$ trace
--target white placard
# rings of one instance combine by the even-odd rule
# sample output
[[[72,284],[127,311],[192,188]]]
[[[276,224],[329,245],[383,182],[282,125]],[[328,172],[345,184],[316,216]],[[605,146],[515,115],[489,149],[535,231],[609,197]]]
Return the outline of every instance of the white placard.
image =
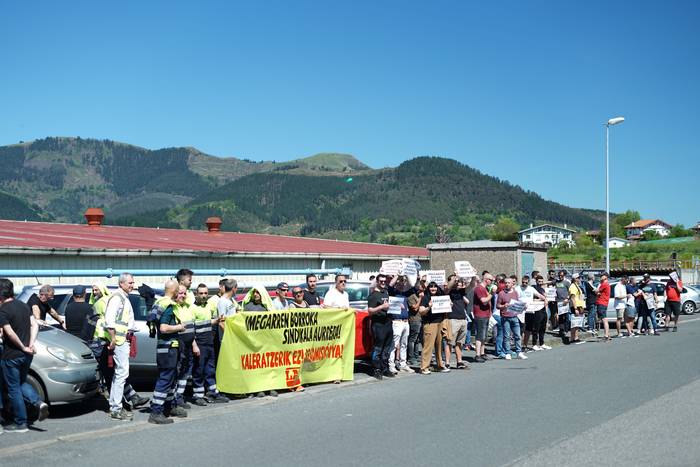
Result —
[[[389,308],[387,311],[388,314],[393,314],[400,315],[406,308],[406,301],[405,297],[389,297]]]
[[[545,289],[546,295],[546,297],[548,301],[556,301],[556,289],[552,287],[549,287]]]
[[[584,316],[572,316],[571,319],[571,328],[583,328],[584,326]]]
[[[545,307],[545,302],[540,300],[533,300],[533,301],[527,304],[526,313],[533,313],[542,309]]]
[[[557,309],[558,311],[558,315],[568,314],[570,311],[570,307],[568,302],[559,302],[558,305]]]
[[[657,310],[656,309],[656,304],[654,300],[653,295],[649,294],[645,294],[645,300],[648,310],[653,311]]]
[[[422,271],[422,275],[425,275],[428,283],[435,282],[439,285],[444,285],[446,278],[445,270],[426,270]]]
[[[477,271],[471,264],[469,261],[455,261],[455,270],[458,276],[464,278],[469,278],[473,277],[477,275]]]
[[[408,258],[404,258],[401,260],[402,266],[402,270],[401,268],[400,274],[408,276],[415,276],[417,273],[417,265],[415,260]]]
[[[386,261],[383,261],[380,269],[380,273],[391,275],[398,275],[401,271],[403,267],[403,263],[402,260],[390,260]]]
[[[678,275],[676,271],[672,271],[669,275],[669,276],[673,281],[677,283],[679,280],[679,279]]]
[[[430,298],[432,302],[431,311],[433,314],[450,313],[452,310],[452,302],[449,296],[434,296]]]
[[[528,304],[524,302],[519,300],[511,300],[508,304],[507,308],[507,312],[513,314],[518,314],[523,313],[526,309]]]

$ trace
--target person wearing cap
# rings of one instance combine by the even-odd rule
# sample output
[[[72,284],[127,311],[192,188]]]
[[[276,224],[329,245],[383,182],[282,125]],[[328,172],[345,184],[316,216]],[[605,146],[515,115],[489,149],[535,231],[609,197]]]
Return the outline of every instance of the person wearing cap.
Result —
[[[582,315],[585,303],[583,296],[583,290],[581,286],[580,276],[577,272],[572,275],[572,282],[569,288],[570,303],[573,315],[577,317]],[[570,333],[570,343],[578,343],[582,342],[578,337],[578,327],[571,326]]]
[[[289,308],[295,309],[298,308],[309,308],[309,304],[304,300],[304,291],[301,287],[297,286],[293,288],[292,293],[293,300],[289,304]]]
[[[71,301],[67,306],[65,312],[65,323],[67,332],[81,339],[81,336],[84,324],[88,317],[92,315],[93,311],[92,307],[85,301],[86,287],[81,285],[78,285],[73,288]]]
[[[272,301],[272,306],[274,310],[284,310],[290,308],[290,301],[288,300],[286,295],[289,289],[288,283],[284,282],[280,282],[277,286],[276,293],[276,297]]]

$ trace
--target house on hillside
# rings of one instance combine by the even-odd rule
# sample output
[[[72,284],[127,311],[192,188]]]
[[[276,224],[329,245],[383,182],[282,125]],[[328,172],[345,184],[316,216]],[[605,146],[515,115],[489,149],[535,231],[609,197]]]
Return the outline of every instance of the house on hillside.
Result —
[[[530,223],[530,227],[519,231],[519,239],[521,243],[543,246],[554,246],[562,242],[566,242],[574,244],[573,236],[575,230],[568,228],[565,223],[563,227],[550,224],[544,224],[536,226]]]
[[[699,235],[700,235],[700,221],[698,221],[695,226],[689,228],[692,230],[696,236]]]
[[[659,236],[664,237],[668,236],[670,234],[670,230],[672,226],[661,220],[655,219],[642,219],[634,222],[624,227],[626,234],[626,238],[629,240],[638,240],[646,231],[655,231]]]
[[[609,246],[611,249],[614,248],[621,248],[630,245],[632,242],[628,240],[618,237],[611,237],[609,240]]]

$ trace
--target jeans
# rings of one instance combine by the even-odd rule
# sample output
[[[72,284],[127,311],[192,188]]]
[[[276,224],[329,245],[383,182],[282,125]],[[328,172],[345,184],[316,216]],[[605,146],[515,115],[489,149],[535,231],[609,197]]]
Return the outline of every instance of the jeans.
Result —
[[[473,321],[468,321],[467,323],[467,327],[466,336],[465,345],[471,345],[471,334],[473,326],[473,324],[472,326]]]
[[[392,321],[389,320],[384,323],[377,322],[373,322],[371,326],[374,343],[371,357],[372,359],[372,364],[375,369],[383,372],[389,370],[389,355],[392,349],[393,341]]]
[[[10,403],[13,411],[14,421],[15,425],[27,425],[27,418],[25,398],[29,404],[37,405],[42,402],[33,387],[26,382],[27,374],[33,358],[32,355],[25,354],[24,356],[13,359],[1,360],[0,364]]]
[[[495,352],[497,356],[501,356],[505,355],[503,344],[504,344],[504,333],[503,318],[499,315],[494,315],[493,317],[496,321],[495,332],[496,330],[495,343]]]
[[[410,362],[414,364],[420,361],[420,352],[419,350],[421,346],[421,333],[422,321],[409,321],[409,333],[407,347],[407,357]]]
[[[403,368],[408,367],[407,360],[407,346],[409,331],[409,322],[398,319],[392,321],[392,344],[388,358],[388,366],[390,371],[394,371],[398,368]],[[398,365],[395,364],[397,347],[399,351],[399,360]]]
[[[641,321],[640,330],[649,330],[649,329],[656,331],[657,327],[656,316],[656,310],[649,310],[644,304],[639,308],[641,309],[640,318]],[[648,321],[650,321],[651,329],[649,325]]]
[[[596,306],[595,304],[593,305],[587,309],[588,315],[587,319],[588,321],[588,327],[590,331],[595,331],[596,315]]]
[[[129,362],[130,344],[128,340],[120,345],[116,345],[113,352],[114,372],[110,393],[109,402],[111,412],[119,412],[122,408],[122,399],[124,395],[124,388],[126,380],[129,374]]]
[[[522,350],[521,345],[520,322],[517,316],[513,317],[501,317],[502,322],[502,326],[504,330],[503,345],[505,354],[511,354],[510,340],[512,335],[515,345],[515,353],[519,354]]]

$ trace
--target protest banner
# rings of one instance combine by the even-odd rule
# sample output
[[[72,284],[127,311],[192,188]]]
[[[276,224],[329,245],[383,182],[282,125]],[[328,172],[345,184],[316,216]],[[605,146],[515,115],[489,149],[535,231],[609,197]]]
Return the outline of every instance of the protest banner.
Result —
[[[584,316],[572,316],[571,319],[571,328],[583,328],[584,324]]]
[[[561,315],[566,314],[570,312],[570,307],[568,302],[559,302],[557,307],[558,313],[556,314]]]
[[[528,304],[524,302],[519,300],[511,300],[508,304],[507,309],[507,313],[509,313],[513,315],[516,315],[522,313],[526,310]]]
[[[389,297],[389,308],[387,311],[388,314],[401,314],[406,308],[406,301],[405,297]]]
[[[433,314],[448,313],[452,312],[452,304],[451,300],[449,296],[433,296],[431,298],[432,304],[431,311]]]
[[[458,276],[464,278],[469,278],[473,277],[477,275],[477,271],[471,264],[469,261],[455,261],[455,270]]]
[[[234,394],[244,394],[295,387],[301,384],[353,379],[355,336],[355,311],[335,309],[313,309],[305,310],[295,309],[270,312],[242,312],[226,319],[224,336],[216,369],[217,387],[222,392]]]
[[[435,282],[439,285],[443,285],[446,279],[445,270],[427,270],[422,271],[422,275],[425,275],[428,283]]]
[[[403,264],[402,260],[389,260],[387,261],[383,261],[379,272],[384,274],[391,275],[399,275],[403,268]]]

